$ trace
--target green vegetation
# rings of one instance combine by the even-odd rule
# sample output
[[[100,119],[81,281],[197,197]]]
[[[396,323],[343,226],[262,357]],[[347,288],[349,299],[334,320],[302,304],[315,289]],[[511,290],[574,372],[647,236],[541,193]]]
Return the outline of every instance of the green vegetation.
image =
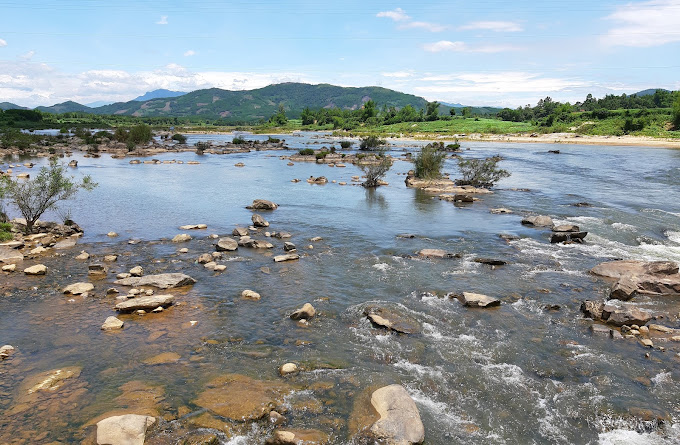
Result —
[[[443,143],[430,143],[423,147],[414,159],[415,175],[418,178],[431,180],[441,178],[441,171],[446,157],[446,153],[443,149]]]
[[[1,222],[3,223],[0,223],[0,242],[3,242],[8,241],[13,239],[13,236],[11,232],[12,226],[11,224],[5,222]]]
[[[178,133],[172,136],[171,139],[176,141],[181,144],[185,144],[187,140],[186,136]]]
[[[471,185],[475,187],[493,187],[500,179],[511,176],[507,170],[500,169],[496,166],[501,159],[500,155],[488,158],[482,159],[465,159],[459,158],[458,165],[462,176],[461,180],[455,181],[460,185]]]
[[[266,142],[268,143],[277,144],[281,142],[282,141],[278,138],[275,138],[271,136],[269,136]]]
[[[153,136],[151,127],[145,124],[138,124],[133,127],[129,130],[128,141],[129,141],[137,145],[147,143],[151,141]]]
[[[361,139],[360,146],[360,150],[373,150],[377,148],[386,144],[386,141],[381,139],[374,135],[370,135]]]
[[[90,176],[84,176],[81,182],[76,182],[73,177],[67,175],[67,167],[53,159],[48,167],[42,167],[35,178],[26,180],[8,177],[0,177],[0,195],[19,211],[26,220],[26,233],[31,233],[35,223],[45,211],[56,208],[59,202],[73,197],[81,189],[89,191],[98,185],[92,181]]]
[[[673,123],[675,130],[680,130],[680,92],[676,92],[676,98],[673,104],[673,109],[672,113],[673,117]]]
[[[237,145],[246,144],[247,142],[248,141],[244,138],[240,136],[235,136],[232,141],[233,144]]]
[[[299,154],[304,156],[313,155],[314,155],[314,150],[310,148],[304,148],[306,149],[301,149],[299,150]]]
[[[365,157],[355,165],[366,175],[366,180],[361,184],[365,187],[370,188],[378,187],[381,181],[385,176],[391,167],[393,163],[392,159],[386,155],[386,149],[380,149],[376,154],[374,159],[370,160]]]
[[[350,141],[340,141],[340,143],[339,143],[342,149],[348,149],[352,146],[352,142]]]
[[[284,126],[288,123],[288,119],[285,112],[285,107],[282,102],[279,106],[277,113],[272,116],[269,120],[269,124],[276,126]]]

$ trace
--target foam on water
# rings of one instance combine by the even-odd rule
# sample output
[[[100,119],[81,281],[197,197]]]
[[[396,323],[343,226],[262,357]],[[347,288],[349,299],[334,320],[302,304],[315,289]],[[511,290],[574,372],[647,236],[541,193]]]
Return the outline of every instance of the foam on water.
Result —
[[[502,363],[500,364],[489,364],[482,366],[482,368],[487,376],[491,377],[495,380],[504,382],[510,385],[515,386],[526,387],[527,380],[522,369],[517,365],[506,363]]]
[[[392,268],[393,267],[386,263],[376,263],[378,264],[374,264],[372,267],[382,272],[385,272]]]
[[[656,433],[639,433],[635,431],[623,429],[614,430],[599,434],[598,441],[598,445],[669,445],[676,442],[663,438]]]
[[[680,231],[668,231],[664,234],[669,240],[675,243],[680,244]]]
[[[658,374],[651,379],[652,383],[656,386],[660,386],[665,384],[672,383],[673,381],[671,372],[664,372]]]
[[[628,224],[617,222],[613,223],[612,222],[612,227],[617,230],[622,231],[627,231],[632,232],[637,231],[637,227]]]
[[[417,377],[421,378],[426,376],[440,379],[444,379],[444,373],[439,369],[434,368],[414,363],[409,362],[405,360],[400,360],[392,365],[397,368],[402,369]]]

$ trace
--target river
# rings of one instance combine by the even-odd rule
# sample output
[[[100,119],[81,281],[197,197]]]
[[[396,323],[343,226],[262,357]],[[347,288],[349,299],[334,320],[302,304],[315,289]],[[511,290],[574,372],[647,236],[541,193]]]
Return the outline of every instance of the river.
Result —
[[[301,363],[311,369],[290,379],[297,389],[288,397],[288,426],[325,430],[335,443],[348,443],[353,400],[366,388],[401,383],[415,400],[424,424],[427,444],[670,444],[680,442],[680,396],[679,345],[668,342],[665,351],[645,348],[636,341],[593,336],[579,309],[582,300],[605,298],[608,284],[587,274],[590,268],[609,259],[680,260],[680,150],[634,147],[463,142],[463,157],[503,156],[501,166],[513,174],[476,203],[458,206],[404,186],[404,177],[413,164],[399,159],[387,175],[388,185],[370,191],[351,183],[359,169],[308,163],[289,165],[279,157],[305,147],[318,148],[337,142],[325,134],[283,135],[292,151],[265,151],[227,155],[168,153],[153,157],[160,160],[183,160],[184,164],[130,165],[128,159],[74,157],[79,163],[74,175],[89,174],[100,186],[64,205],[85,232],[77,247],[60,255],[40,258],[50,271],[42,278],[3,274],[0,301],[0,344],[12,344],[18,352],[0,367],[0,442],[14,443],[80,442],[85,424],[103,414],[123,407],[121,386],[133,380],[159,389],[152,405],[164,419],[146,443],[173,443],[193,430],[189,419],[203,411],[193,403],[212,377],[232,372],[259,379],[280,380],[277,367],[286,362]],[[113,311],[112,297],[104,296],[116,274],[141,264],[147,273],[184,271],[198,282],[177,297],[180,303],[161,314],[123,316],[125,330],[106,334],[98,328]],[[201,253],[214,251],[209,234],[229,235],[236,226],[249,226],[252,212],[244,207],[258,197],[279,203],[278,210],[259,212],[271,223],[270,230],[290,232],[302,259],[288,263],[273,263],[271,254],[243,248],[219,260],[228,269],[219,275],[194,262]],[[27,376],[70,365],[83,369],[67,398],[57,395],[15,415],[18,388]],[[106,279],[95,282],[95,296],[71,301],[60,292],[66,284],[88,280],[85,264],[71,259],[82,249],[99,258],[112,252],[119,255]],[[584,244],[557,245],[548,243],[549,232],[520,225],[523,214],[548,214],[557,222],[575,223],[589,233]],[[423,327],[419,335],[396,335],[374,327],[362,314],[370,304],[393,308],[413,318]],[[475,311],[444,295],[465,290],[501,298],[501,307]],[[678,328],[680,299],[639,298],[639,306],[669,315],[663,324]],[[272,428],[261,422],[231,437],[221,436],[222,443],[261,443]],[[286,316],[309,301],[319,313],[305,328]],[[181,225],[205,223],[209,229],[189,232],[195,239],[180,245],[169,242]],[[419,259],[410,256],[422,248],[434,248],[462,254],[456,259]],[[396,141],[389,147],[394,157],[417,150],[422,142]],[[143,361],[166,351],[181,357],[169,364],[149,365]],[[230,135],[189,135],[189,144],[202,140],[227,141]],[[320,175],[347,184],[311,185],[304,179]],[[509,264],[495,268],[473,261],[479,257],[502,259]],[[260,302],[241,299],[241,290],[254,289],[262,295]],[[456,160],[447,159],[444,170],[457,177]],[[491,215],[490,208],[509,207],[514,214]],[[506,243],[498,234],[516,235],[518,239]],[[278,255],[284,241],[271,239]],[[546,310],[545,305],[559,305],[559,310]]]

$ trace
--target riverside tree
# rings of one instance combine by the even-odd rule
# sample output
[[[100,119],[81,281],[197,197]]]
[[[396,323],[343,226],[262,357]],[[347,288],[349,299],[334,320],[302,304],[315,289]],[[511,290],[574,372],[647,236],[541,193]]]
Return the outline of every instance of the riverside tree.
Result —
[[[19,211],[26,220],[26,233],[31,233],[36,222],[47,210],[56,209],[59,202],[74,197],[80,189],[90,191],[98,185],[92,181],[89,175],[84,176],[80,182],[76,181],[74,177],[67,174],[67,167],[53,159],[48,167],[42,167],[37,176],[33,179],[22,180],[17,178],[5,177],[0,178],[0,196]]]
[[[365,187],[370,188],[380,186],[379,182],[387,173],[393,164],[392,158],[388,156],[385,149],[380,149],[376,154],[374,160],[368,160],[364,158],[355,165],[363,172],[366,177],[366,181],[361,185]]]
[[[460,185],[471,185],[475,187],[492,187],[501,179],[512,175],[508,171],[497,167],[498,162],[502,159],[499,155],[490,158],[480,159],[466,159],[459,158],[458,165],[462,176],[461,180],[455,181]]]
[[[446,157],[446,153],[444,150],[444,143],[430,143],[423,147],[414,159],[415,175],[417,178],[430,180],[441,178],[441,171]]]
[[[680,92],[676,92],[676,98],[673,104],[673,112],[672,110],[673,117],[673,121],[674,127],[676,130],[680,130]]]

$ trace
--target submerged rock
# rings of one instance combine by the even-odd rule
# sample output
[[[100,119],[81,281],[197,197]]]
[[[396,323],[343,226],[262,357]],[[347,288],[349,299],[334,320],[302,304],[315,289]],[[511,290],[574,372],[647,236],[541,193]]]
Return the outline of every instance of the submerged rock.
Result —
[[[152,295],[150,296],[144,296],[130,299],[116,304],[115,309],[121,312],[133,312],[137,310],[143,310],[148,311],[153,310],[159,307],[166,307],[171,305],[174,300],[174,296],[170,295]]]
[[[374,306],[368,306],[364,311],[364,315],[375,325],[397,332],[407,334],[415,334],[420,333],[421,327],[418,322],[402,314],[390,309]]]
[[[317,430],[288,429],[282,430],[281,429],[274,431],[273,436],[268,439],[265,443],[267,445],[322,445],[328,443],[329,437],[327,434]]]
[[[167,273],[165,274],[149,275],[141,277],[132,277],[116,280],[115,284],[127,286],[149,286],[164,289],[172,288],[195,284],[196,280],[189,276],[181,273]]]
[[[448,258],[446,259],[455,258],[460,258],[461,256],[460,254],[447,252],[443,250],[439,249],[423,249],[416,253],[419,256],[425,258]]]
[[[278,208],[278,204],[275,203],[271,201],[260,199],[255,199],[252,204],[246,207],[247,209],[256,210],[274,210]]]
[[[487,307],[500,306],[501,302],[499,299],[476,293],[464,292],[461,294],[455,296],[464,306],[469,307],[476,307],[483,308]]]
[[[153,425],[157,420],[153,417],[144,415],[130,414],[109,417],[97,423],[97,445],[144,445],[147,429]]]
[[[217,415],[235,421],[242,422],[258,420],[266,416],[279,405],[283,403],[285,396],[292,390],[289,386],[281,382],[256,380],[249,377],[237,374],[228,374],[217,378],[208,383],[206,390],[201,393],[193,403],[208,410]]]

